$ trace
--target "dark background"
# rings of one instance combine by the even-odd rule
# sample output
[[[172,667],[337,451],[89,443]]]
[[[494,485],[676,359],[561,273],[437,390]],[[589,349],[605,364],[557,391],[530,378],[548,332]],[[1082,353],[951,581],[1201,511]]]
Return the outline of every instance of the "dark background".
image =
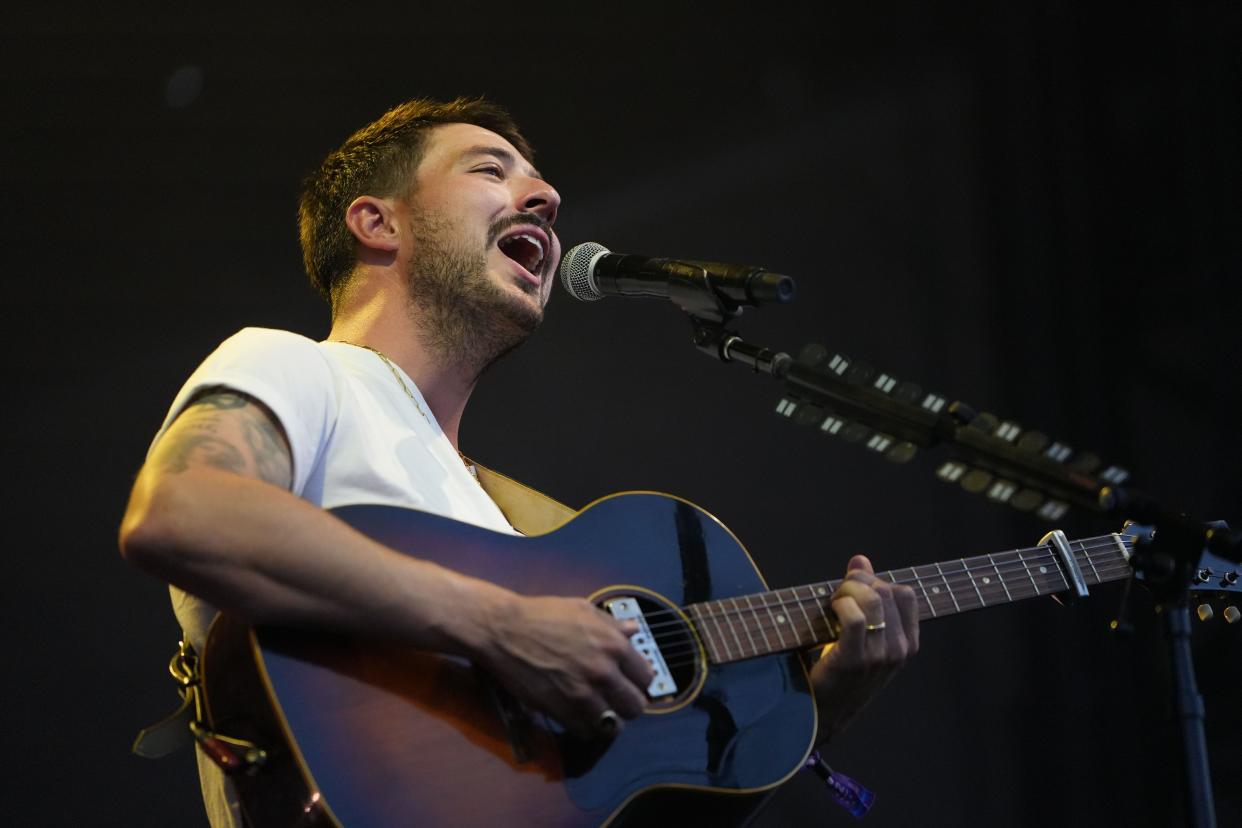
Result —
[[[739,329],[748,339],[790,351],[814,340],[1130,467],[1137,485],[1197,514],[1239,524],[1239,319],[1242,68],[1238,3],[1193,2],[1109,7],[1056,0],[1003,3],[756,4],[616,10],[466,2],[315,9],[254,3],[245,13],[194,12],[188,4],[10,7],[0,13],[4,151],[0,156],[8,329],[5,737],[11,825],[201,825],[190,754],[153,764],[127,754],[132,735],[175,702],[163,666],[178,636],[163,587],[122,563],[114,539],[131,480],[176,388],[218,341],[246,324],[325,335],[328,315],[302,277],[293,214],[299,178],[351,131],[407,97],[484,93],[510,106],[539,150],[537,163],[566,199],[559,229],[567,245],[595,239],[617,250],[763,264],[799,278],[796,304],[747,312]],[[866,551],[884,568],[1032,545],[1050,526],[934,480],[939,452],[900,467],[776,418],[777,383],[698,355],[678,310],[659,301],[576,304],[558,291],[542,332],[488,376],[468,413],[462,440],[467,452],[576,506],[624,488],[668,490],[701,504],[734,528],[774,586],[837,577],[851,553]],[[922,652],[827,755],[879,794],[866,825],[1178,825],[1184,815],[1163,645],[1148,597],[1135,597],[1136,638],[1118,641],[1106,631],[1121,592],[1112,584],[1070,609],[1042,600],[925,624]],[[1242,631],[1217,620],[1194,629],[1220,823],[1242,817],[1242,717],[1236,677]],[[762,825],[853,824],[809,776],[799,775],[779,792]],[[1071,536],[1114,530],[1116,522],[1080,512],[1060,522]]]

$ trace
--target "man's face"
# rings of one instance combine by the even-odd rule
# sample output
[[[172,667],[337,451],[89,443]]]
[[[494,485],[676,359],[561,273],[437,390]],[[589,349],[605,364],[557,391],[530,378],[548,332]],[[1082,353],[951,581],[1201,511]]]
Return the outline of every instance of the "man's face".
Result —
[[[459,292],[494,306],[494,310],[516,321],[524,318],[531,329],[541,320],[562,251],[552,228],[561,199],[507,140],[488,130],[470,124],[450,124],[431,129],[408,206],[411,228],[407,255],[413,282],[440,270],[435,278],[447,277],[446,266],[458,270]]]

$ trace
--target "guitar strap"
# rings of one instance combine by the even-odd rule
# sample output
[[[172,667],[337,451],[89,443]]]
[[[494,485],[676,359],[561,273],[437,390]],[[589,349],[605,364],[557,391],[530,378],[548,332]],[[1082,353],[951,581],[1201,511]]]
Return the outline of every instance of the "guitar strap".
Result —
[[[475,467],[477,478],[483,489],[497,505],[511,525],[521,533],[526,536],[545,534],[561,526],[576,514],[575,510],[533,489],[491,469],[470,461]]]

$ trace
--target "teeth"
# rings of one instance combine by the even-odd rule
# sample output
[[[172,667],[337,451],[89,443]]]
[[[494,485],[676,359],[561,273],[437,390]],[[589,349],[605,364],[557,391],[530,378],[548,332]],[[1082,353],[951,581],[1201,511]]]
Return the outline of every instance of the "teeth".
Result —
[[[529,269],[533,272],[537,272],[544,258],[544,251],[543,246],[539,239],[527,233],[520,233],[510,237],[510,240],[523,239],[533,244],[538,251],[538,256],[533,265]]]
[[[514,238],[525,239],[534,244],[540,252],[540,259],[543,255],[543,246],[537,238],[525,233],[515,235]]]

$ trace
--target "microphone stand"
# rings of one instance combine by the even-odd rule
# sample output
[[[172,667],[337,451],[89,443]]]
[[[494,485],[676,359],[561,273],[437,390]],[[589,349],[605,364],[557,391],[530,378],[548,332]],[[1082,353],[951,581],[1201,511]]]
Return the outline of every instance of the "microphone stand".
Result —
[[[785,417],[863,445],[895,462],[909,461],[918,449],[945,443],[955,448],[959,457],[943,464],[936,473],[943,479],[1048,520],[1057,520],[1073,505],[1154,527],[1137,542],[1130,562],[1136,575],[1154,591],[1164,618],[1174,679],[1174,704],[1181,734],[1189,826],[1212,828],[1216,825],[1204,727],[1204,704],[1196,684],[1190,641],[1189,601],[1192,583],[1226,592],[1239,591],[1237,562],[1242,561],[1242,532],[1231,532],[1224,522],[1203,523],[1165,507],[1146,494],[1120,487],[1129,474],[1115,465],[1096,473],[1102,463],[1091,453],[1079,453],[1036,432],[1024,432],[1015,424],[937,395],[814,344],[804,347],[796,360],[783,352],[747,343],[727,328],[742,308],[715,292],[706,280],[689,279],[679,289],[670,283],[670,298],[690,316],[693,343],[699,350],[724,362],[736,362],[784,381],[787,390],[776,410]],[[1226,621],[1238,620],[1236,606],[1225,610]]]

